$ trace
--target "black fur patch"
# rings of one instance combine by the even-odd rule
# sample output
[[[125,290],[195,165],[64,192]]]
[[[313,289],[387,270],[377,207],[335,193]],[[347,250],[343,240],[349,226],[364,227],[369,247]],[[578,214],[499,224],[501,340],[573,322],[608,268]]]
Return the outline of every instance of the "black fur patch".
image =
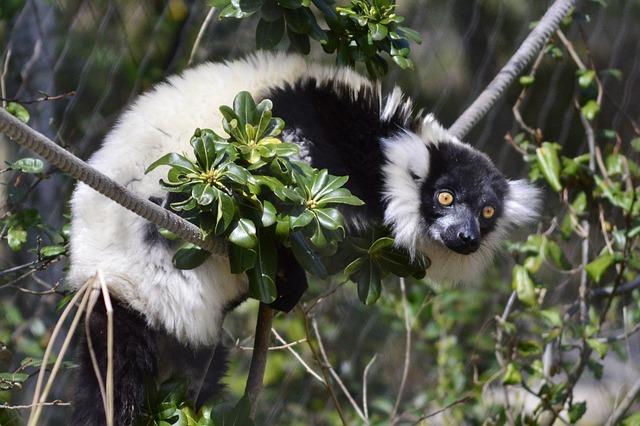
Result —
[[[278,252],[278,273],[276,279],[276,284],[278,296],[276,300],[270,304],[270,307],[279,311],[288,312],[292,310],[306,291],[308,287],[307,279],[305,271],[298,263],[290,250],[283,247],[279,247]]]
[[[429,146],[430,156],[430,165],[429,174],[421,189],[422,195],[422,212],[427,225],[431,225],[440,217],[450,214],[452,208],[458,205],[465,205],[479,218],[481,234],[485,235],[494,229],[497,219],[503,214],[504,200],[508,190],[508,182],[502,174],[485,156],[466,147],[450,143],[442,143]],[[453,192],[455,201],[451,207],[442,207],[437,201],[437,193],[442,190],[447,190]],[[492,205],[495,209],[494,217],[488,220],[482,217],[482,208],[486,205]]]
[[[265,97],[271,99],[274,105],[273,115],[285,119],[287,128],[294,129],[306,139],[311,142],[308,149],[314,167],[328,169],[330,174],[349,177],[346,187],[367,204],[362,207],[358,207],[359,211],[367,211],[366,216],[382,219],[383,207],[381,201],[381,193],[383,186],[381,167],[385,160],[380,141],[394,134],[401,128],[416,130],[419,122],[398,112],[386,122],[380,119],[380,99],[375,89],[365,87],[356,92],[344,84],[329,82],[319,84],[316,79],[306,79],[294,84],[272,89]]]
[[[155,377],[157,372],[157,350],[155,342],[156,332],[149,328],[142,316],[126,308],[114,300],[113,306],[114,330],[114,352],[113,356],[115,400],[115,424],[119,426],[132,425],[142,409],[144,402],[144,383],[146,379]],[[72,426],[99,425],[105,425],[105,415],[98,383],[92,365],[85,334],[79,347],[78,360],[80,364],[73,407]],[[103,380],[106,376],[107,352],[107,318],[103,302],[98,301],[88,323],[92,344]]]

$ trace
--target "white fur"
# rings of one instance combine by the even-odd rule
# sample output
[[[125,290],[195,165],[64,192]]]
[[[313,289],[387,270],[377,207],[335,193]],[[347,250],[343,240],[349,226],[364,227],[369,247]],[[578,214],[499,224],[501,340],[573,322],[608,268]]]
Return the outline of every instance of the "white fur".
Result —
[[[415,256],[419,242],[420,236],[424,231],[420,209],[420,185],[428,175],[429,167],[429,152],[424,142],[416,134],[409,132],[404,132],[393,138],[383,141],[383,149],[387,162],[382,169],[384,177],[384,190],[383,195],[387,202],[384,219],[386,224],[392,228],[397,245],[406,248],[412,256]]]
[[[104,273],[111,294],[145,315],[150,325],[164,328],[183,342],[194,345],[215,344],[218,340],[226,304],[246,293],[247,283],[244,275],[231,275],[226,258],[212,257],[195,270],[176,270],[170,262],[174,252],[159,245],[152,246],[142,243],[146,221],[84,185],[79,183],[72,199],[71,265],[67,280],[72,288],[78,288],[99,269]],[[242,60],[226,63],[206,63],[171,78],[140,97],[107,136],[102,146],[88,163],[143,198],[167,196],[157,183],[168,171],[162,167],[145,176],[144,171],[154,161],[167,152],[191,152],[189,140],[196,128],[210,128],[223,134],[219,105],[230,105],[238,91],[247,90],[258,100],[267,88],[306,78],[339,81],[351,87],[372,86],[368,80],[351,70],[311,64],[303,57],[281,54],[258,53]]]

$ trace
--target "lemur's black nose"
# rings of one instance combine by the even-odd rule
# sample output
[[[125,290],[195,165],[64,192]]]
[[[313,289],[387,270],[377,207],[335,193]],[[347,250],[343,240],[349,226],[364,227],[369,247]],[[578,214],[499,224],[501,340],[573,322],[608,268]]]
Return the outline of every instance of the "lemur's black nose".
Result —
[[[480,244],[480,237],[477,232],[471,229],[464,229],[458,232],[458,243],[449,248],[461,254],[469,254],[475,252],[479,248]]]
[[[473,246],[473,245],[477,244],[478,240],[479,240],[478,236],[471,232],[465,231],[461,231],[458,235],[458,236],[463,243]]]

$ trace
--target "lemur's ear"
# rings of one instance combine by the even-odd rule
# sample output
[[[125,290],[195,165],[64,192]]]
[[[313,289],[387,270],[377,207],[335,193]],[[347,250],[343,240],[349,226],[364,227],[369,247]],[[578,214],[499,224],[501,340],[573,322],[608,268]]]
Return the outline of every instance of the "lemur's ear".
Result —
[[[505,207],[503,217],[512,225],[518,226],[533,222],[538,218],[540,208],[542,199],[541,198],[542,194],[539,188],[536,187],[526,180],[518,180],[514,181],[509,181],[509,186],[508,193],[505,199]]]

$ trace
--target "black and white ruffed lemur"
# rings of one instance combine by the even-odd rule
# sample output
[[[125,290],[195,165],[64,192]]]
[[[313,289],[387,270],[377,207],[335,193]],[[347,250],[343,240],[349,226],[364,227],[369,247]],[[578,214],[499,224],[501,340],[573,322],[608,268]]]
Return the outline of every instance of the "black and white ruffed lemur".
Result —
[[[189,142],[195,128],[211,128],[222,135],[220,105],[230,105],[238,91],[249,91],[256,100],[268,98],[274,102],[273,115],[285,119],[284,140],[300,145],[300,159],[333,175],[349,175],[348,189],[366,202],[366,206],[344,210],[349,230],[358,231],[382,222],[391,229],[397,245],[411,254],[424,253],[432,261],[426,275],[436,281],[470,282],[477,279],[508,231],[535,218],[539,191],[524,181],[508,181],[484,154],[450,135],[432,116],[416,112],[413,105],[397,87],[384,97],[379,86],[350,69],[311,63],[307,58],[288,54],[259,53],[237,61],[202,64],[168,80],[142,96],[125,112],[88,163],[140,196],[167,207],[171,200],[158,183],[166,170],[144,171],[154,161],[168,152],[190,152]],[[159,380],[172,372],[163,367],[178,364],[183,371],[195,368],[219,343],[224,315],[247,297],[247,277],[231,274],[225,257],[213,256],[194,270],[176,270],[171,263],[175,248],[160,236],[157,227],[81,183],[72,198],[71,264],[67,282],[77,289],[100,269],[115,305],[114,377],[116,421],[119,426],[131,424],[144,406],[144,380],[150,377]],[[74,404],[73,424],[95,425],[105,423],[100,393],[84,341],[80,349],[80,369]],[[106,368],[106,317],[98,307],[91,317],[89,328],[101,368]],[[195,372],[203,381],[195,386],[201,397],[216,387],[216,375],[224,361],[224,349],[218,348],[213,359],[213,373]],[[305,274],[283,249],[280,267],[285,270],[284,278],[305,291]]]

